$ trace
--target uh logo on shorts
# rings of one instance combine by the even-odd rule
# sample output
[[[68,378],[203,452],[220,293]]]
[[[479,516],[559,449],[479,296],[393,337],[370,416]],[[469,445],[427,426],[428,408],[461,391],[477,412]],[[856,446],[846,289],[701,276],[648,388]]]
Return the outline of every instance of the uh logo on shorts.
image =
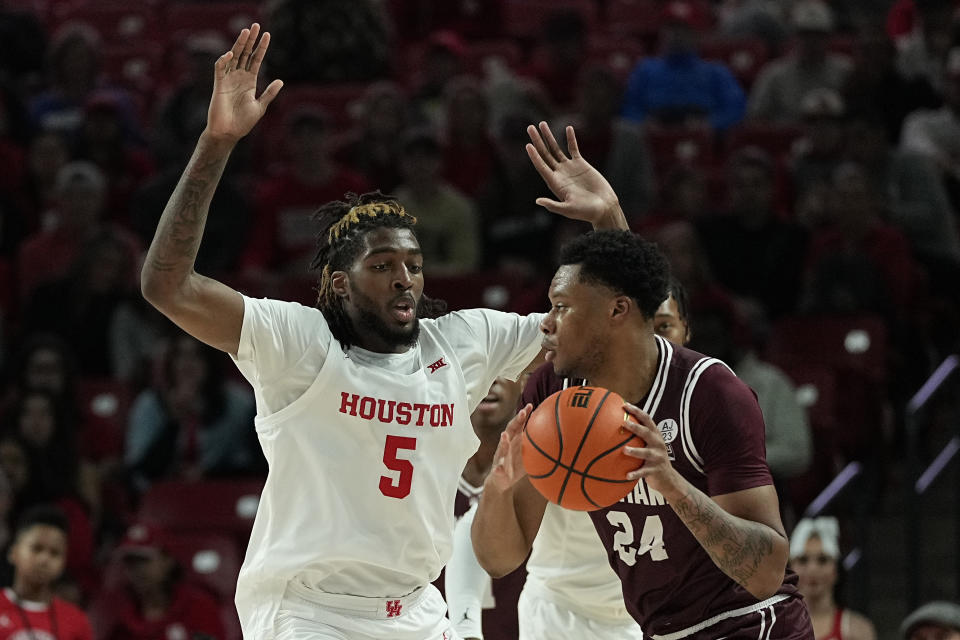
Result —
[[[401,612],[402,606],[400,600],[388,600],[386,603],[386,610],[388,618],[395,617],[399,616]]]

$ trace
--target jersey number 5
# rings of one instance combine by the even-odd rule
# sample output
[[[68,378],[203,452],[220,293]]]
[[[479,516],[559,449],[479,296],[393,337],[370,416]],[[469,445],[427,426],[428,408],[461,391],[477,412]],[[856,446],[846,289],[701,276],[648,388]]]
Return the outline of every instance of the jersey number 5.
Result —
[[[398,449],[416,450],[416,438],[387,435],[383,457],[384,464],[388,469],[399,472],[399,476],[395,479],[388,476],[381,476],[379,484],[380,491],[386,496],[401,499],[406,497],[410,492],[414,467],[410,460],[397,458]]]
[[[611,511],[607,513],[607,521],[619,530],[614,535],[613,548],[619,555],[621,560],[630,567],[636,563],[637,556],[649,552],[652,560],[659,561],[667,559],[668,555],[665,549],[663,535],[663,525],[659,516],[647,516],[645,520],[638,544],[634,545],[635,536],[632,522],[625,512]]]

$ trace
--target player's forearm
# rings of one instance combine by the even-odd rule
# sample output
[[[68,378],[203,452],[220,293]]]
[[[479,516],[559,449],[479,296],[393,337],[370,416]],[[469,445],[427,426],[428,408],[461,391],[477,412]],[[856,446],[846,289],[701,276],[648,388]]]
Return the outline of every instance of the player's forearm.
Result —
[[[788,545],[785,538],[769,526],[732,515],[702,492],[688,484],[685,492],[667,498],[670,505],[721,570],[757,598],[761,600],[772,596],[781,585],[788,557]]]
[[[474,519],[471,532],[474,551],[478,562],[491,576],[497,578],[507,575],[521,565],[530,551],[530,545],[526,540],[514,506],[513,491],[501,492],[486,482]]]
[[[163,212],[147,254],[141,274],[141,286],[144,296],[152,303],[158,305],[177,292],[192,273],[207,217],[209,206],[235,142],[215,138],[203,133],[189,162]]]

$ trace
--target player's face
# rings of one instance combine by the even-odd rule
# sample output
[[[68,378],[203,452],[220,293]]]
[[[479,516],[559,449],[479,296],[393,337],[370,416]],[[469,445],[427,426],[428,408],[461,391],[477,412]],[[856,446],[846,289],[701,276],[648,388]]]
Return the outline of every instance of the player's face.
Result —
[[[345,302],[345,308],[360,338],[360,346],[376,352],[401,352],[416,342],[419,332],[417,309],[423,290],[423,259],[419,244],[410,230],[384,228],[370,231],[365,237],[365,248],[348,273],[348,292]]]
[[[798,589],[804,596],[813,598],[832,591],[837,579],[837,565],[836,560],[825,553],[819,537],[811,536],[805,546],[803,554],[792,559],[791,565],[799,577]]]
[[[493,383],[487,395],[478,406],[476,410],[489,424],[505,424],[516,412],[522,388],[521,382],[514,382],[499,376]]]
[[[655,333],[675,344],[681,346],[687,344],[690,338],[689,328],[685,318],[681,317],[676,299],[671,295],[664,301],[656,311],[654,317],[654,329]]]
[[[65,566],[67,541],[65,533],[58,528],[47,525],[37,524],[20,533],[10,550],[8,559],[16,569],[18,576],[33,585],[48,585],[54,582],[61,576]]]
[[[605,321],[611,301],[610,292],[601,286],[587,284],[580,281],[580,265],[564,265],[558,269],[552,281],[549,293],[551,309],[540,325],[544,335],[542,346],[547,351],[546,360],[552,363],[557,376],[591,378],[601,369],[605,361],[605,349],[609,327]]]

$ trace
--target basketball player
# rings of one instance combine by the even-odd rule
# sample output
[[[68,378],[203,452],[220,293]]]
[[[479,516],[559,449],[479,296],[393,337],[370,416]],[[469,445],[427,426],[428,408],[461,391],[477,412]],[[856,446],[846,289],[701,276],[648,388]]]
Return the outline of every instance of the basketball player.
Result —
[[[420,321],[427,310],[421,252],[413,230],[414,220],[399,203],[376,194],[321,206],[319,246],[314,265],[321,273],[317,309],[273,300],[254,300],[193,270],[211,198],[233,147],[258,121],[283,84],[274,79],[257,99],[255,82],[270,39],[256,24],[242,31],[231,49],[217,60],[206,129],[162,215],[141,274],[143,295],[173,322],[198,339],[231,355],[254,389],[257,402],[256,429],[270,469],[239,578],[236,601],[245,638],[260,640],[343,639],[447,640],[456,637],[446,617],[446,605],[432,584],[450,555],[454,497],[460,472],[478,445],[468,417],[498,375],[513,379],[538,352],[540,313],[525,317],[486,310],[472,310]],[[594,203],[591,215],[582,219],[596,226],[622,226],[623,216],[612,192],[600,194],[574,162],[556,173],[562,194],[554,209]],[[572,128],[567,137],[575,149]]]
[[[809,617],[796,589],[796,575],[785,570],[789,548],[779,515],[776,495],[764,457],[764,425],[754,394],[721,362],[675,345],[653,334],[653,317],[667,290],[668,264],[655,246],[626,231],[599,231],[574,240],[564,248],[549,293],[552,307],[542,325],[546,355],[558,378],[581,378],[635,401],[624,406],[634,419],[623,424],[646,442],[645,448],[625,447],[624,451],[644,464],[627,476],[638,484],[619,504],[589,513],[611,564],[621,580],[626,607],[648,637],[657,640],[744,638],[814,640]],[[479,562],[494,576],[509,572],[527,556],[543,519],[546,502],[525,476],[521,455],[522,426],[532,409],[533,402],[517,413],[501,438],[494,467],[486,480],[471,533]],[[535,403],[563,387],[561,380],[530,395]],[[550,148],[548,161],[561,165],[567,158]]]

